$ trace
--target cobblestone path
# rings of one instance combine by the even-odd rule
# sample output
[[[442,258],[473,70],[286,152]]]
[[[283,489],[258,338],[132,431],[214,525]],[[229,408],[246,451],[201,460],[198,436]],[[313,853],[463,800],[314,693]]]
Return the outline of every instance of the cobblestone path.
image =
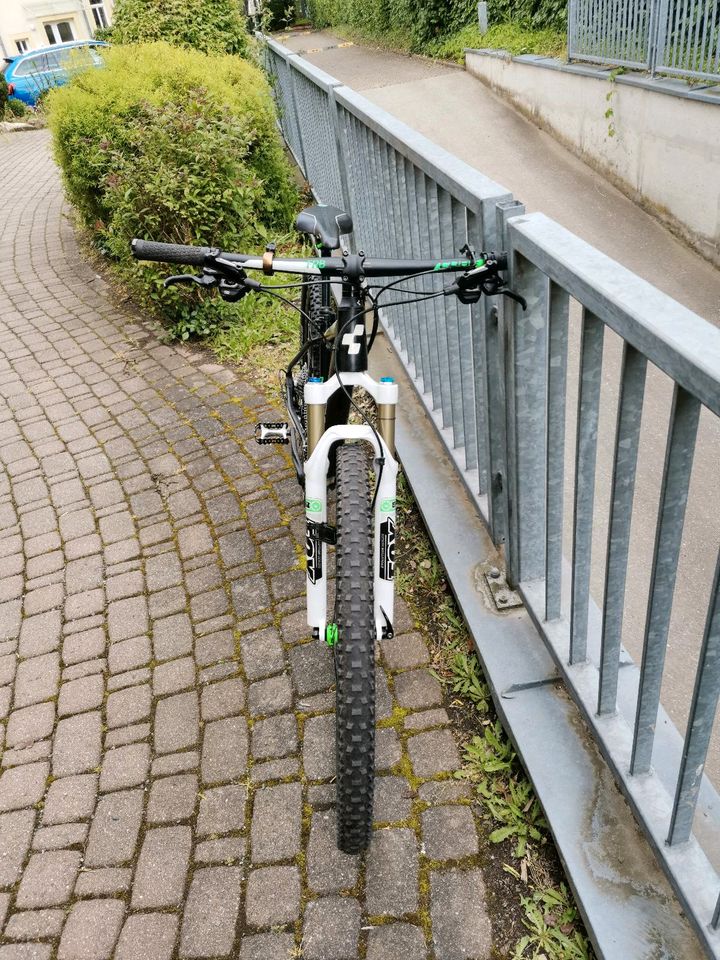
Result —
[[[154,332],[113,305],[76,247],[45,131],[0,136],[0,714],[4,736],[0,785],[0,960],[165,960],[181,958],[422,960],[488,957],[490,940],[474,815],[451,771],[460,763],[438,683],[427,669],[428,648],[401,605],[398,637],[383,647],[379,675],[377,830],[365,860],[340,854],[334,844],[333,669],[328,649],[308,637],[304,619],[301,496],[284,452],[252,442],[254,422],[265,413],[262,395],[196,351],[160,344]]]

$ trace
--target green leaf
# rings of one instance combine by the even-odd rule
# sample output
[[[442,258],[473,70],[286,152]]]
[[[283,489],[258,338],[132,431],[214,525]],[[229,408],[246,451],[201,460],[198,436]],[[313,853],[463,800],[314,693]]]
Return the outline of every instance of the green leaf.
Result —
[[[491,843],[499,843],[516,834],[517,830],[516,826],[507,826],[496,830],[491,833],[488,838]]]

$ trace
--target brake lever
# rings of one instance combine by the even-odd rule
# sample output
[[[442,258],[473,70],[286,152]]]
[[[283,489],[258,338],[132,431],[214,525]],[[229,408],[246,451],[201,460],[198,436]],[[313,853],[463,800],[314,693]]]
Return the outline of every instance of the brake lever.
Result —
[[[501,295],[505,296],[521,305],[524,312],[527,308],[527,301],[520,295],[504,287],[502,279],[495,274],[479,282],[478,286],[470,288],[462,285],[462,276],[443,291],[446,296],[455,295],[462,304],[472,304],[477,303],[482,295],[491,296]]]
[[[189,274],[171,276],[165,279],[163,283],[164,288],[183,283],[193,283],[203,287],[210,287],[215,285],[217,281],[216,277],[212,275],[204,274],[200,276]]]
[[[522,307],[523,311],[527,311],[527,302],[525,298],[518,294],[508,289],[501,289],[496,292],[501,294],[518,303]]]

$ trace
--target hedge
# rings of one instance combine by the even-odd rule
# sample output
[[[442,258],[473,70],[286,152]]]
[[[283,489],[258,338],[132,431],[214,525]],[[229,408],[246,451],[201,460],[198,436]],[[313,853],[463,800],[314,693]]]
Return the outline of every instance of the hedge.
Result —
[[[232,250],[262,250],[268,237],[288,230],[297,205],[297,191],[277,131],[270,91],[259,69],[235,56],[211,56],[161,43],[137,46],[115,47],[106,51],[104,68],[86,72],[49,95],[49,121],[67,189],[83,223],[136,299],[170,320],[174,332],[181,337],[211,333],[229,314],[227,305],[191,287],[162,288],[168,267],[135,264],[129,253],[132,236],[175,243],[210,245]]]
[[[477,3],[472,0],[350,0],[308,0],[309,16],[314,26],[320,28],[342,24],[357,28],[363,33],[380,39],[390,37],[405,40],[410,49],[421,52],[440,39],[452,35],[466,26],[477,22]],[[566,0],[493,0],[487,5],[491,24],[510,21],[526,27],[564,29],[566,21]]]
[[[116,0],[112,27],[102,35],[115,44],[145,43],[163,40],[173,44],[192,48],[208,53],[223,53],[247,55],[250,45],[244,17],[238,0]]]

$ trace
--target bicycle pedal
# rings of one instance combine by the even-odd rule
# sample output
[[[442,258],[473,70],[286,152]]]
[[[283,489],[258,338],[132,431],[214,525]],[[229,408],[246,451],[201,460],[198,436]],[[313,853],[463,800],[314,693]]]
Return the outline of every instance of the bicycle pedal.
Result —
[[[290,441],[290,425],[286,422],[258,422],[255,428],[255,439],[258,444],[288,444]]]

